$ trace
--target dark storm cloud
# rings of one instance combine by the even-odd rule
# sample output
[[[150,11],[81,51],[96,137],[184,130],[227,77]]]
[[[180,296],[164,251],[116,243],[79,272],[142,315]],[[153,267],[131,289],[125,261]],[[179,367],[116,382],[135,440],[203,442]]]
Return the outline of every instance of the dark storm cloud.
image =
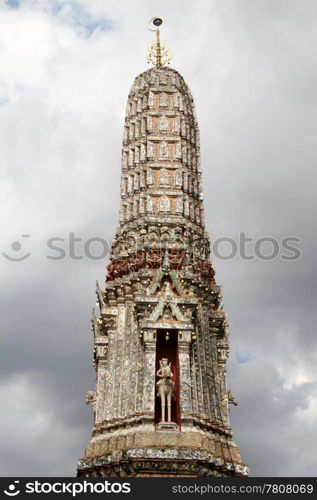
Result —
[[[316,79],[315,18],[316,5],[296,2],[237,2],[224,7],[222,22],[232,27],[231,38],[236,59],[216,95],[198,105],[201,121],[207,224],[214,238],[225,236],[238,240],[239,231],[255,239],[268,236],[280,242],[286,235],[300,238],[301,259],[289,262],[278,260],[265,262],[258,260],[243,261],[237,257],[231,261],[215,260],[217,278],[224,286],[224,301],[231,328],[231,357],[229,363],[229,384],[241,405],[232,411],[232,421],[236,439],[254,475],[316,475],[316,440],[312,439],[314,422],[316,418],[316,337],[315,333],[316,271],[314,251],[316,247],[315,214],[316,183],[315,122],[316,96],[312,94]],[[235,352],[250,352],[250,361],[242,365],[237,363]]]

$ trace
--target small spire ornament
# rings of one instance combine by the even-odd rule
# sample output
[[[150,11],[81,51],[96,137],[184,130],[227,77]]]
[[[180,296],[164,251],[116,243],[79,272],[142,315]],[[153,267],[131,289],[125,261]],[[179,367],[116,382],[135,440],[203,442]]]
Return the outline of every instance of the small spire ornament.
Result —
[[[156,41],[153,41],[148,48],[146,57],[147,61],[157,67],[161,67],[169,63],[172,58],[172,54],[169,54],[169,49],[165,47],[164,43],[161,45],[160,36],[160,32],[158,27],[163,23],[162,19],[158,17],[153,17],[148,24],[156,26],[155,29],[149,27],[148,29],[151,31],[156,32]]]

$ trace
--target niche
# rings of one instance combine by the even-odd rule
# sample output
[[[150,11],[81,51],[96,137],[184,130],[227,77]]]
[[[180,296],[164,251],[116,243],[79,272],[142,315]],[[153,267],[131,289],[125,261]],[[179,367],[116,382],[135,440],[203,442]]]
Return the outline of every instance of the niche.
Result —
[[[173,374],[174,392],[171,403],[171,421],[179,425],[180,424],[179,393],[179,374],[178,351],[178,330],[171,330],[159,329],[157,331],[156,354],[156,374],[160,367],[159,361],[163,358],[167,358],[169,363],[171,363],[171,369]],[[157,395],[157,387],[155,384],[155,423],[158,424],[161,420],[161,400]],[[159,378],[157,375],[155,381],[158,382]],[[166,421],[167,419],[167,412],[166,414]]]

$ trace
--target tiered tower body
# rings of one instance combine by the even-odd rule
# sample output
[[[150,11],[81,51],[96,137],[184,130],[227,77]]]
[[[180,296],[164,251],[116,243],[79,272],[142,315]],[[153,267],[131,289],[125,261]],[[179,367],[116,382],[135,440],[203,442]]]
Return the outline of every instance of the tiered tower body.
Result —
[[[248,474],[248,468],[241,462],[239,450],[233,441],[229,420],[228,403],[235,402],[226,386],[226,360],[229,352],[227,319],[222,307],[221,287],[216,284],[210,256],[210,240],[205,230],[200,159],[199,133],[192,96],[188,87],[179,73],[168,67],[155,67],[136,77],[128,98],[123,141],[120,222],[111,249],[111,256],[104,290],[97,288],[97,302],[100,312],[93,319],[96,390],[87,394],[94,407],[94,424],[92,437],[78,466],[78,476],[242,476]],[[161,402],[158,394],[157,375],[162,357],[167,359],[173,373],[174,392],[171,401],[171,422],[162,422]]]

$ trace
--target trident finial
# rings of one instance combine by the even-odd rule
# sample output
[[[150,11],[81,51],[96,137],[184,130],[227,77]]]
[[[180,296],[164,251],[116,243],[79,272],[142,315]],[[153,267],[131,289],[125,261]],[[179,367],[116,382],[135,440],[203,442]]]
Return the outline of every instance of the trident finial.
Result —
[[[148,30],[156,32],[156,41],[153,41],[147,50],[148,52],[146,56],[148,63],[151,63],[157,67],[160,67],[168,63],[172,59],[172,55],[168,55],[169,49],[165,48],[164,44],[161,45],[160,38],[160,32],[158,27],[163,23],[162,19],[158,17],[154,17],[147,23],[157,27],[154,29],[149,27]]]

